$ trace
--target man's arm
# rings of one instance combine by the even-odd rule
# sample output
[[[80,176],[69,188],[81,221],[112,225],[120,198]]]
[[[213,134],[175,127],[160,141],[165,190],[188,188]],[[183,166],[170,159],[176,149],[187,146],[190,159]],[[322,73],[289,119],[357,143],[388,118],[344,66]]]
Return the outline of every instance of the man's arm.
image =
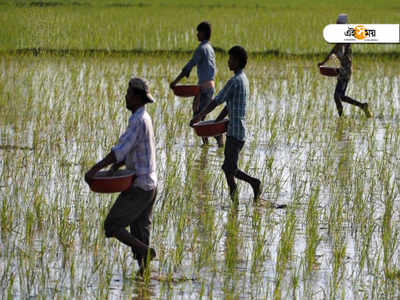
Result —
[[[226,117],[228,113],[228,109],[226,105],[223,110],[222,110],[218,116],[215,121],[217,121],[217,122],[222,120]]]
[[[175,78],[175,80],[170,83],[170,88],[173,89],[176,85],[182,78],[186,76],[186,74],[183,69],[180,74]]]
[[[113,151],[111,151],[100,161],[93,166],[90,170],[86,172],[85,177],[85,181],[89,184],[92,179],[96,174],[98,171],[104,168],[109,165],[114,163],[117,161],[115,155]]]
[[[335,53],[336,49],[336,44],[333,48],[322,62],[318,63],[318,66],[320,66],[326,63],[329,59],[331,55]]]
[[[113,164],[110,169],[110,175],[111,175],[116,171],[122,166],[126,163],[123,161],[122,161],[118,163],[113,163]]]
[[[201,48],[198,47],[195,51],[192,58],[189,61],[184,67],[181,72],[175,79],[175,80],[170,83],[170,88],[173,89],[180,80],[184,77],[189,77],[191,71],[194,66],[199,64],[198,63],[201,61],[202,53],[202,52]]]
[[[208,106],[204,108],[201,112],[194,116],[190,123],[190,125],[192,125],[197,122],[198,122],[206,115],[215,109],[215,107],[221,104],[227,100],[230,96],[232,91],[235,87],[235,83],[231,78],[223,88],[217,95],[209,104]],[[226,112],[224,107],[224,110],[219,114],[225,116],[226,116],[227,111],[227,107],[226,110]]]
[[[206,107],[200,112],[194,116],[190,122],[190,124],[191,126],[196,123],[200,121],[206,115],[214,110],[216,106],[218,106],[217,102],[214,100],[210,102],[207,107]]]

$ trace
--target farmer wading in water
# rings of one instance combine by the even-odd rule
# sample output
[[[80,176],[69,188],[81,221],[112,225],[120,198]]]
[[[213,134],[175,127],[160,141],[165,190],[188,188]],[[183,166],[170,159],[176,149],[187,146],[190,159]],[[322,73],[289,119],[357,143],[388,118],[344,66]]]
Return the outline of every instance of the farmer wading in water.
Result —
[[[139,265],[139,274],[143,275],[149,261],[156,256],[155,250],[149,247],[150,230],[152,210],[157,194],[157,179],[155,153],[155,144],[151,116],[145,111],[145,104],[155,102],[149,91],[147,82],[140,78],[134,77],[130,80],[125,98],[126,108],[132,112],[127,129],[119,139],[118,143],[106,157],[92,167],[85,175],[85,181],[89,183],[98,171],[107,166],[113,164],[110,170],[111,175],[121,166],[125,164],[127,169],[135,171],[136,178],[129,189],[120,193],[104,222],[105,237],[114,237],[124,244],[132,248],[133,254]],[[125,228],[130,225],[130,232]]]
[[[336,44],[332,50],[322,62],[318,63],[318,67],[326,63],[333,54],[339,59],[340,63],[340,67],[338,71],[338,75],[337,84],[335,89],[334,98],[339,116],[342,116],[343,110],[342,102],[344,102],[360,107],[364,112],[367,118],[372,117],[368,107],[368,103],[362,103],[345,95],[346,89],[350,80],[352,71],[352,53],[351,44]],[[337,24],[347,24],[347,14],[339,14],[337,20]]]

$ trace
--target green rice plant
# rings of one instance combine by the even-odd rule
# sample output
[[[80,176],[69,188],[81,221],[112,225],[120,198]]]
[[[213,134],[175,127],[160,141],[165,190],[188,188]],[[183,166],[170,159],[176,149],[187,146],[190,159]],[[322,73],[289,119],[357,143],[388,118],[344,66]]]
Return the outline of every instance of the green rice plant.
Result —
[[[395,247],[397,240],[398,233],[397,230],[393,231],[392,226],[393,205],[394,199],[394,192],[395,186],[387,184],[385,187],[385,211],[383,216],[382,233],[383,255],[384,253],[383,260],[385,276],[390,278],[393,271],[393,265],[392,261]]]
[[[283,290],[282,284],[286,270],[286,269],[292,258],[292,250],[293,252],[295,234],[296,220],[295,208],[289,208],[286,217],[285,224],[280,235],[280,240],[279,247],[277,252],[276,267],[276,275],[274,293],[274,299],[281,299],[286,296],[282,294]]]
[[[225,247],[226,251],[225,256],[225,265],[227,277],[231,278],[235,273],[235,269],[239,256],[239,251],[240,243],[238,233],[239,235],[238,227],[238,223],[237,216],[235,211],[234,205],[232,205],[233,209],[228,216],[228,221],[226,225],[226,236]]]
[[[316,258],[316,250],[320,242],[320,238],[318,232],[319,222],[318,207],[319,187],[317,186],[311,195],[308,201],[308,206],[306,218],[306,236],[307,244],[305,252],[305,256],[306,274],[310,274],[317,263]]]
[[[255,280],[259,279],[258,275],[262,269],[263,264],[266,258],[266,254],[264,248],[267,240],[266,236],[268,233],[266,228],[263,229],[262,219],[256,210],[253,214],[252,222],[254,234],[253,240],[254,239],[252,252],[251,259],[252,257],[251,270],[251,274],[255,274]]]
[[[344,273],[344,264],[343,264],[345,257],[346,251],[345,236],[342,229],[343,224],[344,196],[338,195],[331,207],[330,217],[329,224],[329,232],[332,237],[332,257],[333,261],[332,266],[332,277],[330,282],[329,297],[333,299],[339,296],[340,288],[340,284],[343,279]]]

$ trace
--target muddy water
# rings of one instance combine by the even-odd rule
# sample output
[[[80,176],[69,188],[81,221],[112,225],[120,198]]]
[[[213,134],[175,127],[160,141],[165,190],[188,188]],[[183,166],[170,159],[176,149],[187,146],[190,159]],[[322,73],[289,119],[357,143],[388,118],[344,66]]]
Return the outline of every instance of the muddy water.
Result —
[[[146,57],[125,59],[23,58],[1,58],[0,69],[1,120],[0,125],[0,176],[1,218],[0,267],[2,295],[20,299],[30,297],[103,298],[116,299],[136,297],[151,298],[244,298],[265,299],[275,296],[320,299],[343,297],[347,299],[397,297],[399,293],[395,279],[398,268],[398,193],[400,134],[398,125],[400,69],[397,61],[379,64],[363,62],[358,65],[348,90],[349,96],[369,102],[375,117],[368,120],[357,109],[345,105],[345,117],[338,119],[332,97],[335,81],[318,75],[311,61],[277,62],[258,61],[249,64],[247,72],[252,86],[247,117],[248,138],[241,154],[240,167],[263,180],[263,199],[254,205],[251,188],[239,182],[239,207],[232,208],[222,171],[223,153],[211,138],[209,147],[201,148],[199,139],[188,125],[191,107],[190,99],[175,98],[168,89],[168,82],[180,69],[181,60]],[[83,172],[108,151],[124,128],[129,116],[124,109],[123,96],[128,78],[132,73],[149,79],[158,102],[148,109],[153,118],[156,137],[159,180],[159,196],[154,210],[152,242],[159,255],[152,263],[150,281],[134,279],[137,268],[127,248],[114,241],[103,239],[102,221],[116,195],[91,194],[82,179]],[[217,84],[218,91],[229,77],[225,62],[220,62]],[[308,266],[307,256],[314,244],[313,264]],[[315,225],[316,239],[309,236],[312,221]],[[271,204],[286,204],[286,209],[274,209]],[[316,198],[313,216],[310,205],[313,194]]]

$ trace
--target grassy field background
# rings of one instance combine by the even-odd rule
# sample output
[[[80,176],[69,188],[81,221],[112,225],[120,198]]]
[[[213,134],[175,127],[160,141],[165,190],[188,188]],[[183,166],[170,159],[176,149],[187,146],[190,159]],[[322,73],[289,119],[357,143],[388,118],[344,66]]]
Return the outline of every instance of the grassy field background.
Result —
[[[350,22],[359,23],[400,23],[400,5],[398,1],[285,1],[244,1],[240,2],[228,1],[103,1],[8,1],[0,7],[0,50],[30,49],[35,48],[58,50],[78,49],[87,51],[92,50],[103,50],[111,52],[126,51],[191,51],[197,43],[195,36],[195,26],[205,19],[213,24],[212,42],[216,50],[225,51],[235,44],[240,44],[253,53],[275,54],[316,54],[325,53],[331,47],[323,40],[322,30],[328,23],[335,23],[338,14],[344,12],[348,13]],[[399,52],[399,45],[361,45],[354,47],[354,52],[372,53]]]

